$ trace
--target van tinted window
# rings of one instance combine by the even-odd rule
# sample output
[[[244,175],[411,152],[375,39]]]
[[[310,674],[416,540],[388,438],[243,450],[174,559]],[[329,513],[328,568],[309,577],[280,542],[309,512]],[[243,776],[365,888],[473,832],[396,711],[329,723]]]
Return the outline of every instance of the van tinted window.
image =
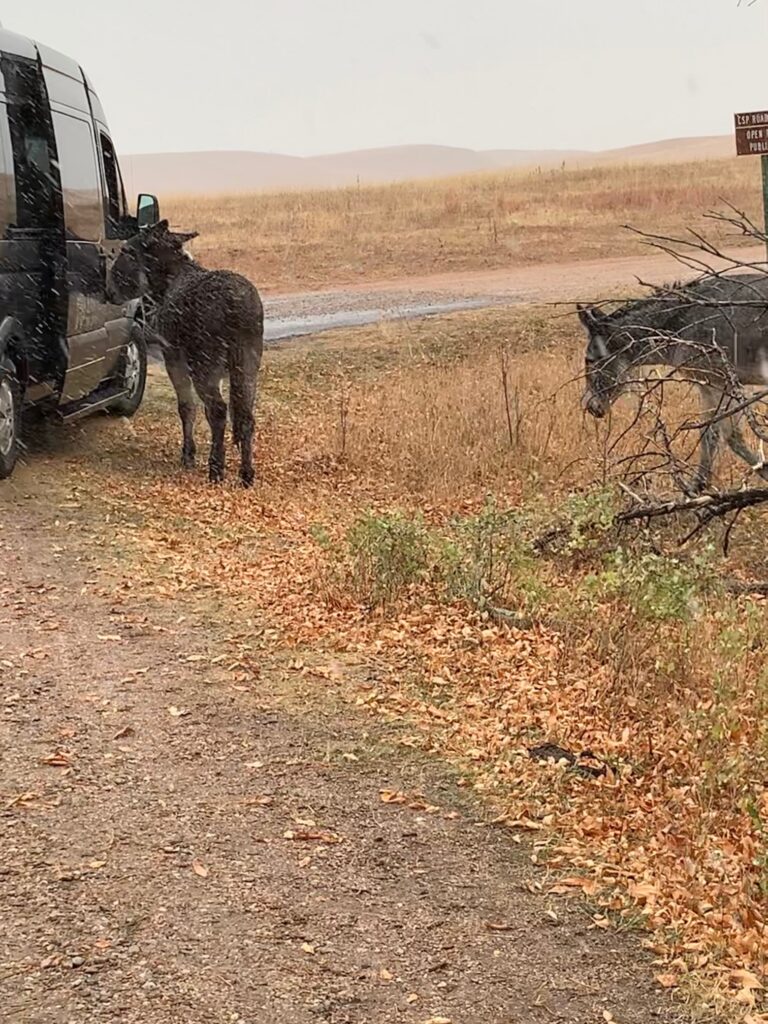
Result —
[[[53,130],[42,81],[37,66],[32,62],[19,58],[3,57],[2,64],[8,86],[8,114],[15,178],[15,226],[22,229],[42,229],[55,227],[60,216],[58,180],[53,163]]]
[[[112,142],[106,134],[100,132],[100,139],[105,180],[107,192],[107,237],[114,238],[120,238],[125,215],[126,204],[115,151]]]
[[[13,202],[13,167],[10,135],[8,130],[7,109],[6,105],[0,102],[0,236],[4,235],[7,229],[12,223],[14,219],[12,210]]]
[[[89,123],[78,118],[55,112],[53,116],[58,152],[58,156],[64,205],[65,225],[68,237],[94,241],[100,240],[104,234],[104,218],[101,194],[101,187],[92,128]]]

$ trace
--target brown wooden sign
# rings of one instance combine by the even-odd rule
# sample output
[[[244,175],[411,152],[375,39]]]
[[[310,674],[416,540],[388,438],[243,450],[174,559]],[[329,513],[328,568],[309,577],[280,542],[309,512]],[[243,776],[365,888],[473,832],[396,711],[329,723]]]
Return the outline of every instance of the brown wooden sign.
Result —
[[[768,155],[768,111],[757,111],[759,112],[738,113],[734,115],[737,155]]]

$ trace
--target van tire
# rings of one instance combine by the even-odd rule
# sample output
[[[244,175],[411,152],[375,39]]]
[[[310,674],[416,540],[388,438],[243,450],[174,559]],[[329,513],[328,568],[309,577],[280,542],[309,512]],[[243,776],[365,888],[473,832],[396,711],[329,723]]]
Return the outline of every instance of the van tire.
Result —
[[[19,455],[21,440],[21,426],[22,390],[13,364],[4,359],[0,359],[0,479],[5,479],[11,476]]]
[[[141,405],[146,385],[147,365],[147,347],[143,325],[135,321],[131,327],[130,336],[120,361],[117,377],[118,385],[123,387],[128,393],[115,400],[109,407],[109,412],[114,415],[129,417],[133,416]]]

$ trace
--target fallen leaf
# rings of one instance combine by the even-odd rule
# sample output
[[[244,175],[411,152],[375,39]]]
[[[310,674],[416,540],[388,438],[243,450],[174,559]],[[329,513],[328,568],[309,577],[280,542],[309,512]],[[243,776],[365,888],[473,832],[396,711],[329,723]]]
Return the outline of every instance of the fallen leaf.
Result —
[[[189,714],[189,711],[184,709],[180,709],[174,706],[170,706],[168,709],[170,715],[177,718],[185,716]]]
[[[202,878],[207,878],[209,875],[209,870],[200,860],[196,859],[192,861],[192,869],[196,875]]]
[[[629,887],[629,891],[632,898],[645,903],[649,903],[654,901],[658,893],[656,886],[650,883],[631,883]]]
[[[106,642],[122,642],[122,638],[120,635],[112,634],[107,634],[103,635],[99,634],[97,637],[99,641]]]
[[[678,979],[676,975],[669,973],[656,975],[655,979],[659,985],[660,985],[664,988],[669,989],[677,987],[678,983]]]
[[[739,969],[731,972],[730,977],[730,981],[733,986],[752,990],[762,989],[763,985],[754,973],[744,969]]]
[[[49,766],[64,767],[71,767],[73,760],[73,755],[65,750],[60,750],[43,758],[42,759],[42,763]]]
[[[754,1007],[756,1001],[754,991],[748,988],[743,988],[734,996],[734,1001],[741,1006]]]
[[[301,831],[287,830],[284,834],[285,839],[293,841],[317,841],[328,844],[336,844],[341,842],[341,838],[334,833],[322,831]]]
[[[388,969],[382,968],[379,973],[380,979],[387,982],[392,981],[394,976]]]
[[[388,804],[399,803],[405,803],[408,798],[405,792],[386,789],[380,791],[380,797],[381,801]]]
[[[511,923],[499,922],[490,922],[484,922],[487,930],[499,932],[506,932],[515,930],[515,926]]]
[[[20,806],[22,807],[27,806],[41,799],[41,795],[39,793],[32,791],[27,791],[29,792],[22,793],[10,799],[5,805],[6,809],[10,809],[14,807]]]
[[[118,740],[124,738],[131,737],[135,735],[135,729],[131,726],[126,726],[119,731],[113,736],[113,740]]]
[[[310,943],[304,942],[301,947],[304,952],[311,955],[314,955],[316,951],[314,945]]]

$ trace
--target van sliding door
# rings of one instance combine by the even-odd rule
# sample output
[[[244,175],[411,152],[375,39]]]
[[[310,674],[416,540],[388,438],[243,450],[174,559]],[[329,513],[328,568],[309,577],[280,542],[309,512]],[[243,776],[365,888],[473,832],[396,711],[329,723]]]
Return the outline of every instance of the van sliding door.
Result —
[[[110,305],[105,298],[106,278],[105,221],[100,172],[92,122],[76,115],[54,110],[53,115],[64,205],[69,303],[67,334],[70,351],[70,367],[62,397],[63,402],[76,401],[91,393],[113,371],[120,354],[120,339],[106,325],[122,316],[120,308]]]

